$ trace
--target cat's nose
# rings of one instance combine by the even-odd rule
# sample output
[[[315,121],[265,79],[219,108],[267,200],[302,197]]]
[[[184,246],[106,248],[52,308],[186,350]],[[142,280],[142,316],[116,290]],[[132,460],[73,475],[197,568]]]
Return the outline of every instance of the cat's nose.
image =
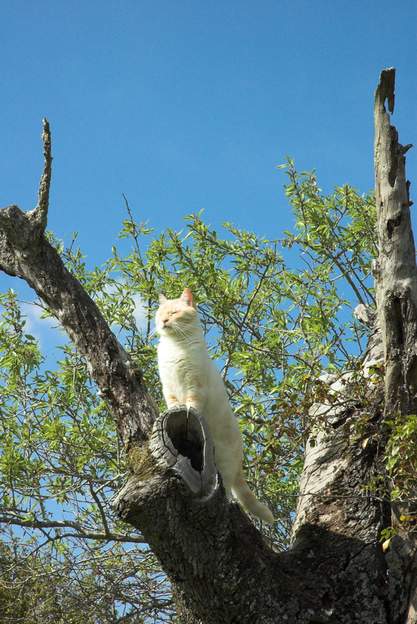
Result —
[[[164,326],[167,324],[169,319],[167,318],[163,319],[162,318],[162,322]]]

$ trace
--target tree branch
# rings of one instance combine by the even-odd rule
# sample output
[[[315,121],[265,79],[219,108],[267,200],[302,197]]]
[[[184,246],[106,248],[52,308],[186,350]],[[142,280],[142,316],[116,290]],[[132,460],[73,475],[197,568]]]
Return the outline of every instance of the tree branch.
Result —
[[[100,389],[101,393],[109,402],[114,414],[120,436],[126,446],[147,439],[157,412],[154,402],[143,386],[141,373],[135,369],[129,357],[111,331],[97,306],[78,282],[65,267],[59,255],[46,238],[43,231],[42,219],[38,218],[36,211],[24,214],[17,206],[11,206],[0,210],[0,269],[13,276],[23,278],[37,293],[61,324],[82,355],[87,358],[90,372]]]
[[[395,89],[395,68],[390,68],[382,71],[375,95],[374,113],[375,125],[375,190],[378,219],[379,256],[375,264],[375,269],[378,319],[384,347],[385,365],[385,417],[395,421],[401,415],[415,414],[417,410],[417,270],[415,258],[415,248],[410,216],[409,182],[405,178],[405,154],[411,146],[399,144],[397,130],[390,122],[390,116],[385,107],[386,99],[390,113],[394,111]],[[417,564],[416,555],[417,538],[413,531],[406,531],[399,520],[400,515],[409,513],[416,508],[398,501],[392,504],[392,526],[396,527],[397,534],[387,557],[390,573],[393,608],[402,616],[401,623],[414,624],[417,620]]]
[[[95,491],[93,486],[91,482],[88,485],[91,494],[97,506],[102,522],[106,536],[110,534],[110,530],[108,524],[107,519],[104,512],[103,506],[98,496]]]
[[[43,128],[42,139],[43,143],[44,165],[43,173],[41,177],[38,194],[38,204],[34,211],[31,212],[32,216],[40,225],[43,231],[46,229],[47,223],[47,217],[49,205],[49,194],[51,179],[52,156],[51,151],[51,137],[50,128],[48,120],[44,117],[43,122]]]
[[[82,539],[91,539],[99,541],[114,541],[128,543],[145,543],[144,538],[134,535],[130,536],[108,531],[104,533],[91,531],[85,528],[78,522],[66,520],[62,521],[55,520],[47,521],[43,521],[36,518],[28,519],[19,517],[9,513],[0,513],[0,524],[5,524],[9,526],[16,526],[42,530],[49,529],[62,529],[69,528],[73,529],[77,532],[72,534],[65,534],[66,537],[70,536]]]
[[[414,413],[417,408],[417,355],[415,347],[417,335],[417,273],[414,241],[411,227],[410,212],[409,184],[405,175],[405,153],[410,146],[403,147],[398,141],[398,134],[396,128],[390,124],[390,116],[385,107],[386,99],[391,113],[394,107],[395,70],[391,68],[382,71],[375,95],[374,117],[375,121],[375,185],[378,222],[379,255],[375,266],[378,316],[384,344],[386,372],[385,379],[385,402],[387,415],[392,415],[397,408],[403,413]]]

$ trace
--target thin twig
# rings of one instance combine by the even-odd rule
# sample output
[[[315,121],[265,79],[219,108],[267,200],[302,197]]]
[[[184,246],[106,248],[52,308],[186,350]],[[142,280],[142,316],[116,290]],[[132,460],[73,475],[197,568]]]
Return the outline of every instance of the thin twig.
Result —
[[[31,519],[23,519],[13,515],[2,514],[0,517],[0,524],[6,524],[10,526],[18,526],[30,529],[37,529],[45,533],[45,529],[61,529],[70,528],[74,529],[76,533],[56,535],[53,539],[67,537],[75,537],[81,539],[92,539],[98,541],[113,541],[131,543],[144,543],[144,538],[137,536],[125,535],[108,531],[104,533],[100,532],[88,531],[77,522],[68,520],[58,521],[41,521],[35,518]],[[46,533],[48,540],[50,536]]]

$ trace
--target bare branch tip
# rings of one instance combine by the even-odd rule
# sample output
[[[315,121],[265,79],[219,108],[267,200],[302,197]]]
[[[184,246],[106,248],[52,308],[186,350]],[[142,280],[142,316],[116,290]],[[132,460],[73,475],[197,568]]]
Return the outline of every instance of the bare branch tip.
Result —
[[[47,118],[43,118],[42,123],[43,127],[42,138],[44,149],[44,153],[45,159],[52,160],[51,153],[51,135],[49,122]]]
[[[47,215],[49,204],[49,193],[51,178],[51,166],[52,162],[51,147],[51,135],[49,122],[47,118],[43,118],[42,121],[43,130],[42,135],[44,162],[44,166],[42,175],[40,181],[38,195],[38,204],[33,214],[42,226],[42,229],[45,229],[47,224]]]
[[[388,109],[391,114],[394,112],[395,94],[395,73],[396,71],[394,67],[389,67],[391,68],[386,68],[381,71],[380,78],[376,92],[375,96],[377,101],[380,105],[384,106],[386,98],[388,101]]]

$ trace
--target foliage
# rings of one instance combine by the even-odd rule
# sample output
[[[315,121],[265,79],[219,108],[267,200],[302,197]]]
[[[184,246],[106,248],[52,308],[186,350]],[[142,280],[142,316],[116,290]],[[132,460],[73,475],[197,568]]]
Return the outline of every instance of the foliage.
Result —
[[[162,613],[166,614],[165,622],[171,621],[171,600],[167,594],[167,586],[151,553],[140,556],[119,547],[103,550],[93,549],[83,557],[62,557],[58,560],[39,553],[34,555],[29,545],[20,549],[20,557],[16,558],[12,548],[0,544],[0,616],[3,624],[22,622],[33,624],[118,624],[141,624],[152,621]],[[157,587],[162,584],[166,590]],[[68,582],[70,573],[72,582]]]
[[[295,215],[295,230],[271,241],[226,222],[222,236],[204,222],[201,214],[190,215],[182,231],[167,230],[156,237],[146,223],[136,223],[126,201],[128,217],[124,222],[119,246],[113,248],[112,257],[102,266],[90,270],[74,240],[68,249],[55,240],[67,265],[98,304],[109,323],[144,374],[149,389],[163,407],[155,363],[155,338],[152,321],[160,291],[174,297],[187,285],[194,290],[212,356],[220,367],[244,436],[247,477],[255,491],[268,503],[278,520],[269,538],[280,550],[287,545],[297,497],[297,486],[302,464],[302,450],[311,425],[307,412],[314,401],[327,393],[318,379],[325,369],[335,374],[353,367],[367,336],[351,317],[352,304],[374,302],[369,266],[376,249],[374,228],[375,210],[372,196],[361,196],[349,186],[338,187],[328,196],[319,189],[314,173],[298,173],[290,160],[284,167],[289,178],[285,191]],[[8,563],[0,595],[7,613],[9,597],[19,590],[10,587],[10,574],[25,575],[35,589],[40,568],[58,597],[58,608],[76,612],[65,621],[134,622],[169,621],[173,616],[166,582],[144,543],[113,515],[109,501],[122,483],[126,469],[110,415],[89,376],[86,364],[69,343],[61,347],[61,358],[55,363],[42,356],[37,339],[28,332],[15,292],[1,294],[0,349],[1,522]],[[34,615],[40,604],[46,604],[40,589],[35,591],[39,603],[27,606],[22,622],[61,621],[55,611]]]
[[[391,427],[390,437],[387,445],[386,454],[386,464],[388,472],[392,482],[391,496],[394,500],[403,501],[415,500],[417,465],[417,414],[411,414],[402,415],[398,414],[395,419],[386,423]]]

